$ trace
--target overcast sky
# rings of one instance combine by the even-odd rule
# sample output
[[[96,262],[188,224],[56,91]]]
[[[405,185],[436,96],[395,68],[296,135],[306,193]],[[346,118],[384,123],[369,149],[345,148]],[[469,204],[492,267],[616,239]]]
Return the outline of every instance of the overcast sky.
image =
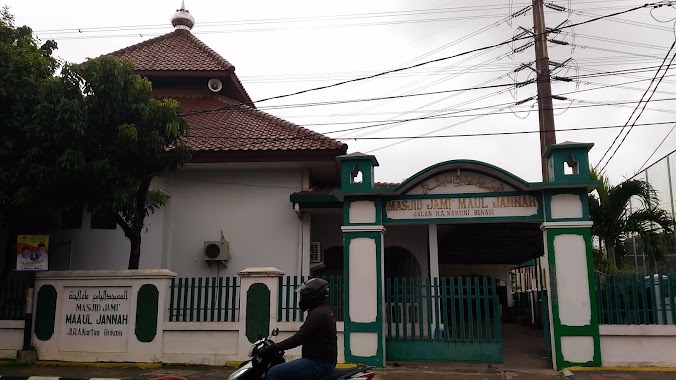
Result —
[[[518,17],[507,17],[528,5],[530,1],[481,0],[293,1],[222,1],[186,0],[186,7],[197,20],[192,32],[236,67],[236,72],[253,100],[304,90],[465,52],[505,41],[520,31],[519,27],[532,28],[532,12]],[[539,137],[536,133],[492,136],[403,139],[391,138],[528,131],[538,130],[538,115],[534,100],[527,100],[537,93],[534,83],[517,89],[508,86],[448,92],[452,90],[511,84],[533,78],[533,70],[526,69],[513,73],[522,64],[531,64],[535,57],[532,46],[516,53],[512,50],[528,43],[523,41],[365,81],[256,104],[262,110],[348,143],[350,152],[374,153],[381,165],[376,172],[376,181],[399,182],[430,165],[453,159],[475,159],[497,165],[529,181],[541,181]],[[554,81],[552,93],[567,97],[567,101],[554,100],[557,141],[592,142],[591,161],[596,166],[621,129],[617,128],[564,132],[568,129],[625,125],[673,43],[675,8],[663,7],[652,11],[645,9],[563,30],[553,37],[570,45],[549,44],[550,60],[568,64],[554,70],[555,75],[574,79],[570,82]],[[55,39],[60,47],[55,55],[66,61],[79,62],[173,31],[169,20],[181,1],[76,1],[0,0],[9,5],[18,25],[29,25],[41,39]],[[635,126],[605,169],[614,183],[633,175],[656,149],[675,124],[676,85],[674,68],[670,69],[636,124],[663,123]],[[566,10],[546,9],[546,24],[552,28],[564,22],[577,23],[642,5],[646,1],[626,0],[552,1]],[[446,91],[440,94],[402,97],[398,99],[322,105],[316,103],[424,93]],[[650,160],[648,165],[676,148],[676,131],[672,132]],[[422,117],[426,119],[375,126],[384,122]]]

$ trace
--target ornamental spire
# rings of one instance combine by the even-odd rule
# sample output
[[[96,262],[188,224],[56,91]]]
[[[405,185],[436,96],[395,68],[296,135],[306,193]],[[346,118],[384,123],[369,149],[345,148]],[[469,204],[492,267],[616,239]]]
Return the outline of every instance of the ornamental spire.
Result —
[[[178,9],[171,19],[172,24],[176,30],[185,30],[190,31],[193,27],[195,23],[194,17],[185,8],[184,0],[183,0],[180,9]]]

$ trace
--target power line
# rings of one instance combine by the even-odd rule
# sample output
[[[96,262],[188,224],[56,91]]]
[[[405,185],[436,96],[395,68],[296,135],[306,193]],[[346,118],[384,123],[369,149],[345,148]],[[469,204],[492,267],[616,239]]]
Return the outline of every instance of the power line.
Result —
[[[213,26],[232,25],[283,24],[314,21],[324,21],[343,20],[386,17],[409,16],[434,14],[451,12],[455,13],[482,10],[501,10],[504,6],[500,4],[487,5],[478,5],[463,7],[432,8],[413,10],[382,12],[358,13],[321,16],[293,17],[239,20],[207,21],[200,21],[199,26]],[[154,29],[163,28],[168,24],[148,24],[146,25],[108,26],[98,27],[88,27],[53,29],[49,29],[34,31],[37,33],[60,32],[77,34],[87,32],[106,31],[129,30]]]
[[[299,103],[285,104],[273,106],[266,106],[258,108],[258,110],[290,109],[312,107],[317,106],[332,105],[362,101],[378,100],[380,98],[366,98],[362,99],[350,99],[325,102]],[[585,82],[585,83],[598,86],[581,90],[559,93],[559,95],[563,95],[576,94],[584,92],[597,90],[612,87],[633,90],[645,90],[634,87],[629,87],[624,85],[642,82],[649,80],[648,78],[641,78],[636,80],[612,84]],[[231,106],[221,107],[204,111],[208,112],[212,112],[224,109],[232,109],[245,107],[240,103]],[[432,114],[441,114],[462,104],[458,104],[447,108],[433,111]],[[672,92],[658,91],[668,95],[676,95],[676,93]],[[400,97],[406,97],[409,95],[396,95]],[[671,74],[666,77],[676,76],[676,74]],[[416,111],[407,111],[407,113],[412,113]],[[483,87],[477,86],[476,89],[480,89]],[[477,99],[473,99],[468,102],[473,102]],[[613,72],[608,71],[610,76]],[[505,85],[506,86],[512,86],[513,84]],[[456,90],[446,90],[452,92]],[[512,104],[511,102],[505,104]],[[457,91],[463,91],[461,89]],[[401,114],[399,111],[397,114]],[[489,86],[484,86],[488,88]]]
[[[637,173],[641,172],[648,162],[659,149],[674,130],[676,128],[676,124],[674,124],[670,130],[663,139],[660,143],[650,155],[636,172]]]
[[[351,72],[329,72],[306,74],[266,75],[261,75],[239,76],[240,80],[247,83],[277,83],[302,82],[323,81],[327,79],[339,79],[350,78],[356,76],[370,75],[375,72],[356,71]],[[459,72],[466,72],[479,73],[502,72],[514,66],[511,62],[506,64],[494,64],[482,70],[472,70],[473,66],[463,66],[453,65],[450,70],[444,69],[445,72],[456,70]],[[388,78],[415,77],[423,76],[427,77],[444,74],[441,69],[425,69],[421,70],[413,70],[407,73],[393,74]],[[659,66],[644,66],[639,68],[635,68],[612,71],[606,71],[602,73],[621,73],[625,72],[630,73],[634,72],[637,73],[651,71]],[[594,57],[594,62],[601,66],[606,66],[606,63]],[[593,77],[592,73],[585,75],[581,75],[581,77]],[[580,69],[589,71],[591,70],[584,68]],[[612,60],[613,63],[617,63],[617,60]],[[585,67],[593,65],[586,64]]]
[[[450,107],[443,110],[438,110],[432,115],[428,114],[421,117],[410,119],[406,119],[402,121],[394,120],[376,124],[341,130],[342,131],[360,130],[372,128],[380,126],[418,120],[423,120],[431,118],[435,115],[439,115],[443,116],[447,115],[451,115],[464,112],[475,111],[485,109],[493,109],[501,106],[504,108],[493,111],[487,114],[469,115],[461,115],[457,117],[461,117],[476,116],[471,119],[444,127],[439,130],[441,130],[449,128],[475,120],[482,117],[501,113],[504,109],[514,105],[516,103],[511,102],[507,103],[483,107],[479,107],[471,109],[465,109],[453,112],[446,112]],[[612,87],[622,87],[620,85],[640,82],[650,80],[647,78],[643,78],[643,79],[621,83],[621,84],[602,85],[599,87],[589,89],[573,91],[568,93],[563,93],[559,95],[564,95],[589,91]],[[314,104],[298,104],[296,105],[287,105],[288,107],[309,106]],[[326,134],[335,133],[338,131],[326,132]],[[344,138],[348,139],[351,137],[345,136]],[[475,100],[464,102],[469,103]],[[434,131],[429,133],[434,133]]]
[[[670,54],[676,44],[676,40],[674,40],[662,63],[651,80],[648,87],[642,96],[636,107],[629,117],[624,126],[628,125],[632,117],[638,109],[643,101],[643,99],[651,89],[652,85],[659,74],[663,66]],[[623,138],[605,164],[601,168],[600,172],[602,172],[615,155],[619,148],[626,139],[627,136],[633,127],[633,124],[627,133]],[[676,55],[673,55],[661,78],[655,86],[652,93],[649,98],[645,103],[644,108],[653,96],[659,84],[665,76]],[[615,143],[624,130],[624,128],[622,128],[602,157],[599,162],[595,167],[595,170],[600,165],[607,154],[612,148]],[[634,120],[634,124],[644,111],[642,109],[638,116]]]
[[[672,28],[663,26],[650,24],[642,22],[620,18],[613,17],[609,17],[608,21],[624,24],[625,26],[628,25],[638,26],[647,28],[652,29],[664,31],[672,31]],[[600,15],[582,10],[577,11],[572,9],[572,13],[577,15],[589,17],[597,17]],[[649,7],[659,3],[653,3],[651,4],[645,4]],[[662,4],[672,4],[670,1]]]
[[[422,93],[384,97],[380,97],[356,99],[348,99],[322,102],[294,103],[259,107],[258,110],[276,110],[301,108],[330,105],[336,105],[350,103],[375,101],[383,99],[405,98],[410,97],[420,96],[457,92],[514,86],[514,82],[509,84],[479,86],[457,89],[443,90],[435,92]],[[609,84],[586,82],[587,84],[600,86],[592,88],[561,93],[558,95],[565,95],[590,91],[611,87],[638,90],[637,88],[623,85],[637,83],[649,80],[648,78],[642,78],[637,80],[613,84]],[[181,116],[190,116],[194,114],[208,113],[222,110],[242,108],[246,107],[241,103],[237,103],[239,104],[201,111],[189,111]],[[529,81],[517,82],[518,86],[534,83]],[[434,113],[444,112],[453,107],[448,107],[441,110],[435,110]],[[598,72],[601,74],[614,75],[614,71]],[[666,92],[662,92],[671,95],[676,95],[676,93]],[[670,77],[676,74],[671,74],[666,77]],[[412,113],[415,111],[407,111],[407,113]]]
[[[514,83],[508,83],[502,84],[481,86],[477,86],[458,89],[444,90],[429,92],[407,94],[390,96],[367,98],[332,101],[316,102],[310,104],[314,106],[331,105],[360,102],[366,102],[382,100],[400,99],[405,98],[424,96],[443,94],[458,92],[464,92],[473,90],[492,89],[494,88],[511,87],[515,85]],[[517,85],[522,86],[535,83],[534,79],[516,83]],[[268,109],[276,109],[275,107],[288,108],[285,106],[269,106],[272,108],[265,108]]]
[[[394,123],[415,121],[434,120],[453,118],[459,118],[484,115],[482,114],[464,114],[464,112],[476,111],[481,109],[494,108],[498,106],[508,107],[515,104],[512,102],[499,105],[495,105],[437,115],[419,117],[406,119],[390,120],[351,121],[347,122],[311,123],[306,124],[302,124],[303,127],[337,125],[347,125],[377,123]],[[579,103],[583,105],[563,107],[554,107],[553,110],[572,109],[577,109],[612,106],[619,107],[635,104],[635,101],[605,102],[595,102],[572,99],[567,100]],[[322,134],[330,134],[374,127],[372,124],[368,126],[364,126],[326,132],[322,132]],[[531,112],[524,110],[499,111],[491,114],[505,114]],[[650,110],[668,113],[676,113],[676,110],[654,109],[647,109]],[[671,98],[651,100],[652,102],[665,101],[671,101],[676,100],[676,97]]]
[[[390,17],[416,16],[438,14],[496,10],[504,10],[504,4],[487,4],[485,5],[477,5],[462,7],[449,7],[399,11],[359,13],[336,15],[277,18],[238,20],[202,21],[199,23],[200,27],[233,26],[275,24],[287,24],[322,21],[333,21],[363,19],[372,19]],[[124,31],[154,30],[167,28],[167,24],[143,24],[141,25],[129,25],[88,27],[84,26],[73,28],[44,29],[33,31],[37,33],[76,34]],[[582,11],[619,9],[622,7],[596,7],[580,9]],[[464,16],[463,18],[499,17],[499,14],[480,14],[478,15]],[[132,34],[135,36],[139,34]]]
[[[277,27],[240,29],[228,30],[230,29],[212,30],[201,30],[192,32],[193,34],[198,35],[225,34],[236,33],[251,33],[268,32],[313,29],[346,28],[377,26],[402,25],[421,23],[473,20],[481,18],[497,18],[503,16],[499,14],[493,15],[462,16],[456,17],[441,17],[430,19],[397,20],[391,21],[370,22],[347,24],[323,24],[311,26],[287,27]],[[165,33],[155,33],[151,32],[149,33],[104,34],[95,35],[54,36],[50,38],[58,41],[75,40],[84,40],[108,38],[156,37]]]
[[[256,101],[261,102],[293,96],[315,91],[331,88],[347,84],[371,79],[393,73],[403,71],[422,66],[455,58],[473,53],[482,51],[505,45],[515,41],[532,38],[534,36],[527,36],[509,39],[500,43],[486,46],[449,56],[423,62],[413,65],[385,71],[375,74],[343,81],[328,85],[316,87],[291,93],[266,98]],[[659,4],[665,2],[658,2],[656,3],[650,3],[639,6],[611,14],[597,17],[592,19],[577,23],[569,24],[558,29],[565,29],[589,23],[627,13]],[[196,114],[212,112],[232,107],[227,106],[212,110],[195,111],[180,115],[185,116]],[[255,103],[242,103],[242,105],[252,105]]]
[[[508,44],[509,43],[515,41],[515,39],[511,39],[497,44],[482,47],[449,56],[423,62],[417,64],[381,72],[372,75],[351,79],[328,85],[316,87],[291,93],[264,98],[255,102],[247,103],[241,103],[236,107],[244,105],[252,105],[256,103],[298,95],[305,93],[326,89],[335,87],[350,83],[362,81],[386,75],[391,73],[403,71],[422,66],[455,58],[477,52],[490,49]],[[227,106],[210,110],[194,111],[183,114],[180,116],[189,116],[195,114],[199,114],[212,112],[235,107]],[[529,37],[522,37],[520,39],[531,38]]]
[[[392,136],[370,137],[337,137],[333,140],[400,140],[445,138],[466,137],[481,137],[490,136],[513,135],[541,133],[539,130],[521,130],[523,131],[500,132],[473,133],[467,134],[441,135],[409,136]],[[233,140],[256,141],[278,141],[301,140],[326,140],[326,138],[320,135],[316,136],[301,136],[279,137],[250,137],[228,136],[188,135],[185,137],[207,139]],[[608,126],[603,126],[583,127],[559,129],[557,132],[567,132],[593,130],[599,130],[620,128],[624,125],[612,125]],[[670,124],[676,123],[676,121],[667,121],[665,122],[638,123],[634,126],[650,126]]]
[[[404,64],[405,65],[418,59],[426,57],[432,54],[482,33],[504,22],[510,18],[508,16],[500,21],[489,26],[486,26],[476,31],[448,43],[439,48],[435,49]],[[440,83],[456,77],[462,74],[487,64],[498,59],[499,56],[490,60],[477,64],[453,74],[447,75],[443,78],[424,85],[418,86],[405,92],[404,94],[409,94],[416,91],[428,88]],[[458,64],[462,64],[488,52],[493,49],[485,50],[458,62]],[[397,91],[402,90],[419,82],[411,82],[403,86],[400,86],[392,91]],[[377,107],[376,105],[368,107],[364,107],[348,116],[353,116],[359,112]],[[447,66],[443,68],[435,71],[439,73],[447,70],[451,66]],[[478,85],[482,86],[493,81],[486,81]],[[402,115],[401,112],[394,117]],[[388,102],[384,103],[377,106],[381,106]],[[429,102],[428,104],[421,107],[425,107],[429,105]],[[451,96],[444,98],[447,99]],[[402,114],[408,113],[409,111]]]

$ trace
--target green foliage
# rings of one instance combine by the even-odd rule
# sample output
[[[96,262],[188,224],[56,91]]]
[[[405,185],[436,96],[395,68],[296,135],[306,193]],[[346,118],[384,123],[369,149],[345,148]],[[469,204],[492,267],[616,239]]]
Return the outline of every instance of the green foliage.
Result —
[[[9,13],[9,9],[5,6],[0,11],[0,206],[3,210],[2,214],[6,219],[10,204],[16,190],[17,173],[15,169],[20,156],[28,144],[25,134],[25,127],[29,124],[33,109],[38,101],[37,90],[42,84],[52,76],[58,66],[57,61],[52,57],[52,53],[57,47],[56,43],[50,40],[40,46],[33,38],[31,29],[25,26],[15,27],[13,16]]]
[[[669,247],[666,237],[673,234],[675,225],[668,212],[658,207],[659,200],[655,191],[648,182],[640,180],[626,180],[615,186],[610,185],[608,179],[592,170],[592,179],[602,182],[596,192],[589,195],[590,216],[593,222],[592,233],[599,238],[606,249],[609,272],[614,273],[619,271],[618,260],[621,262],[627,251],[625,243],[632,234],[638,236],[637,241],[640,247],[652,261],[662,260]],[[630,210],[630,200],[633,208]],[[594,263],[598,266],[603,263]]]
[[[2,227],[10,237],[19,233],[47,233],[56,221],[54,210],[37,203],[29,203],[21,206],[17,205],[16,198],[35,198],[36,193],[35,189],[26,189],[20,190],[23,173],[16,169],[19,161],[31,143],[27,136],[27,128],[31,123],[34,108],[39,101],[39,88],[50,79],[58,66],[57,61],[51,56],[57,45],[52,41],[48,41],[43,44],[33,38],[31,28],[24,26],[17,27],[7,7],[1,7],[0,12],[0,220]],[[5,262],[0,264],[0,280],[13,268],[15,255],[8,254],[0,255],[5,257]],[[4,252],[13,252],[15,240],[8,238],[4,248]]]
[[[188,130],[188,125],[180,116],[178,103],[171,99],[159,100],[151,97],[151,82],[135,74],[131,62],[121,62],[109,56],[103,56],[78,65],[66,65],[58,76],[47,81],[40,92],[40,102],[35,108],[33,124],[28,132],[31,143],[19,166],[26,176],[17,201],[26,204],[48,193],[65,207],[79,203],[86,203],[90,211],[112,216],[130,240],[131,246],[129,269],[137,269],[140,256],[141,233],[144,228],[144,219],[164,203],[165,197],[160,192],[149,190],[152,179],[176,169],[189,160],[190,150],[181,140]]]

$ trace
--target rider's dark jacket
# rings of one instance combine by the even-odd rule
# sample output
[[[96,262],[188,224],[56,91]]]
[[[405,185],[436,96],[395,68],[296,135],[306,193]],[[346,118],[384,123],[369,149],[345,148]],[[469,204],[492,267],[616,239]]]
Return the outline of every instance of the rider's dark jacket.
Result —
[[[324,303],[310,310],[305,321],[297,333],[285,340],[275,344],[275,347],[280,350],[287,350],[302,345],[302,357],[324,363],[335,364],[337,361],[337,341],[336,320],[327,303]]]

